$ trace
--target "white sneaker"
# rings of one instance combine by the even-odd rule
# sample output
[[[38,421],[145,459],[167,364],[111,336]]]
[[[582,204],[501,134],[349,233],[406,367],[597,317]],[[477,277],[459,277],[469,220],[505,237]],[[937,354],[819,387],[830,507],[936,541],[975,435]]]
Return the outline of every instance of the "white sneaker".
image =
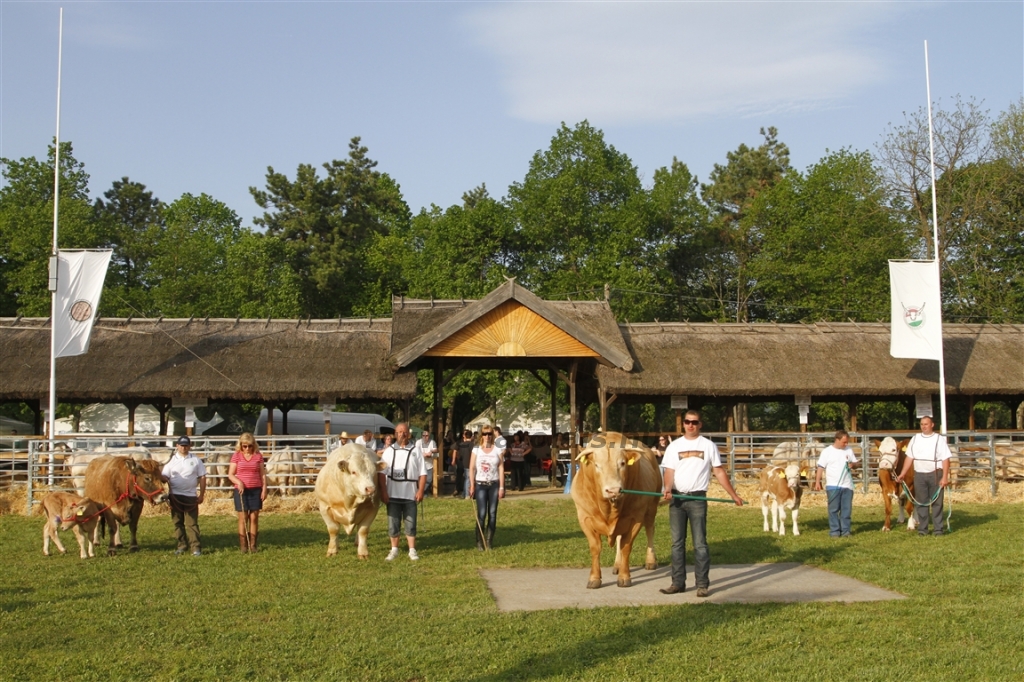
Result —
[[[410,560],[415,561],[419,560],[419,556],[415,548],[410,548],[409,551],[409,556]]]
[[[399,547],[392,547],[389,553],[385,558],[386,561],[391,561],[395,559],[399,554]]]

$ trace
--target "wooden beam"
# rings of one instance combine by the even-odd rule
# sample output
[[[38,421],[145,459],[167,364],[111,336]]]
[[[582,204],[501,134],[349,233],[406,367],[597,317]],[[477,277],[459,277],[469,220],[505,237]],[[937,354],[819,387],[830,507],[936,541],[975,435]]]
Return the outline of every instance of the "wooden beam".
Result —
[[[441,386],[442,388],[448,385],[454,378],[460,374],[466,365],[466,361],[462,361],[460,364],[448,372],[443,378],[441,382]]]
[[[441,434],[443,391],[444,382],[442,381],[444,372],[443,359],[438,358],[434,365],[433,378],[433,399],[434,405],[431,429],[435,443],[439,443],[439,452],[443,447],[443,438]],[[433,474],[433,480],[427,482],[434,496],[438,496],[439,471],[442,460],[438,459],[432,468]]]
[[[848,404],[850,419],[850,432],[857,432],[858,428],[858,414],[859,402],[855,401],[849,401]]]
[[[551,384],[540,375],[536,369],[530,368],[532,369],[527,370],[550,392],[551,390]]]

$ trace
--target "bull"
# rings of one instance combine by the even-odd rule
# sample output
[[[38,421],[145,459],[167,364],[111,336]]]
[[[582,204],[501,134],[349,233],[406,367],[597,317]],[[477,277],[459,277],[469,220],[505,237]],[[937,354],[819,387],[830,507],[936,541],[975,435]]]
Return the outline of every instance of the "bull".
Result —
[[[385,470],[386,464],[377,457],[375,453],[362,445],[350,442],[331,452],[316,478],[315,491],[321,515],[327,527],[329,536],[328,557],[336,555],[338,530],[343,528],[348,536],[357,528],[357,555],[359,559],[368,559],[367,542],[369,528],[376,516],[381,502],[381,495],[377,485],[377,472]]]
[[[156,505],[167,500],[160,464],[152,459],[137,461],[130,457],[120,456],[103,456],[90,461],[85,473],[85,496],[106,507],[102,519],[111,530],[108,555],[113,557],[116,553],[119,525],[128,524],[131,538],[129,548],[130,553],[138,550],[137,533],[138,523],[145,499]]]

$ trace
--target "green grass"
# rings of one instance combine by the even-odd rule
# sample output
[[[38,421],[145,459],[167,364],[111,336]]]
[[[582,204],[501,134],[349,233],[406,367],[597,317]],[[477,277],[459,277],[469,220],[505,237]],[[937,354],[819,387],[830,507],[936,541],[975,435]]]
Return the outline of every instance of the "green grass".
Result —
[[[903,593],[908,599],[890,602],[729,605],[704,604],[498,614],[478,568],[587,566],[590,560],[570,500],[501,502],[495,551],[485,555],[473,548],[471,503],[454,500],[429,501],[420,531],[421,562],[383,562],[387,547],[382,513],[371,531],[369,562],[359,562],[349,542],[332,560],[325,557],[327,535],[318,514],[263,516],[260,554],[239,555],[234,517],[202,517],[204,557],[175,557],[169,517],[143,518],[140,553],[80,561],[72,535],[66,534],[69,556],[41,556],[41,517],[0,516],[0,678],[14,680],[119,680],[123,679],[542,680],[1024,680],[1024,505],[957,505],[953,519],[954,532],[942,538],[921,538],[902,530],[881,534],[881,510],[854,508],[854,537],[845,542],[829,539],[824,509],[807,509],[801,515],[803,536],[762,534],[760,509],[716,505],[710,510],[709,530],[713,564],[800,561]],[[668,523],[662,508],[656,541],[660,562],[668,562]]]

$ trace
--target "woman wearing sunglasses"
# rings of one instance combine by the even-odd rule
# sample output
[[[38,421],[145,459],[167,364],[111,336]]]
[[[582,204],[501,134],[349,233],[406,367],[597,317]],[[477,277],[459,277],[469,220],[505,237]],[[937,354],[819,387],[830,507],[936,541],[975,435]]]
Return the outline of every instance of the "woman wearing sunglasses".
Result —
[[[266,468],[263,456],[259,451],[253,434],[246,432],[239,437],[238,444],[229,464],[228,477],[234,487],[233,496],[235,509],[238,514],[238,531],[241,553],[257,551],[259,513],[267,494]]]
[[[477,516],[476,547],[481,551],[492,547],[496,524],[498,501],[504,494],[504,465],[503,450],[495,446],[495,433],[491,427],[486,427],[482,430],[480,444],[472,450],[469,468],[470,496],[475,499]]]

